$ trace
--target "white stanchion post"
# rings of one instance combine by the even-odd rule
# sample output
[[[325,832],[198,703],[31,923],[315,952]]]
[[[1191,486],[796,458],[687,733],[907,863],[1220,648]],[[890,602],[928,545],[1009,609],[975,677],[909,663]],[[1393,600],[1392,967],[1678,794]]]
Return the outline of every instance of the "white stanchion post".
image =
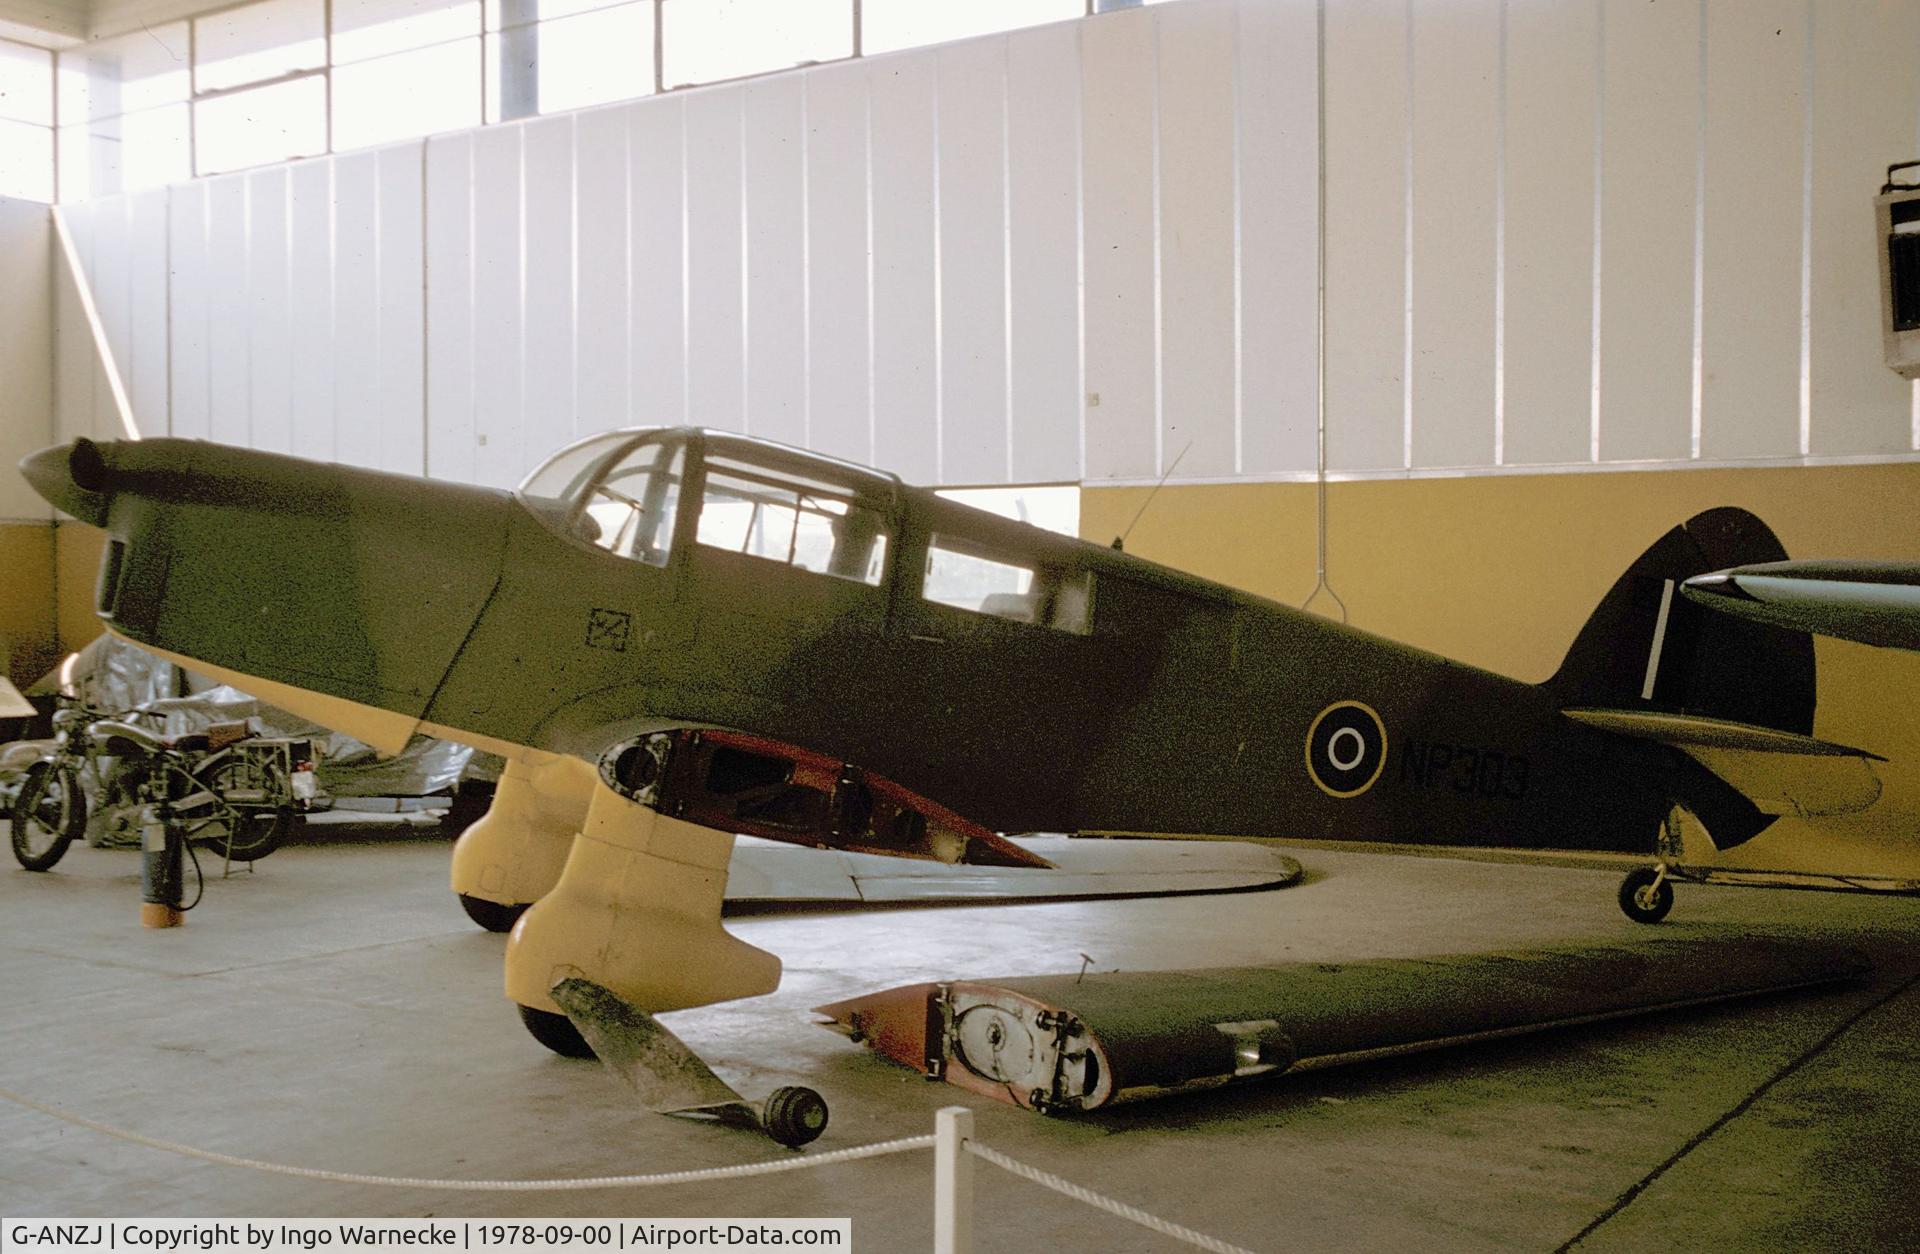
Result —
[[[973,1112],[965,1107],[953,1106],[940,1109],[936,1116],[935,1147],[935,1254],[972,1254],[973,1185],[974,1163],[965,1146],[973,1136]]]

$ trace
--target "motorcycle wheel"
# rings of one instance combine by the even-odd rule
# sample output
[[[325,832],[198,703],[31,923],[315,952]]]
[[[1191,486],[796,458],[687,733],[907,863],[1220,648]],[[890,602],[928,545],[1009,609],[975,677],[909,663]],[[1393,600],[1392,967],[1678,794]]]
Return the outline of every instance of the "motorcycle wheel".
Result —
[[[233,806],[224,801],[227,791],[243,782],[244,763],[228,759],[197,775],[199,782],[219,799],[212,815],[192,829],[192,839],[196,843],[234,861],[257,861],[278,849],[292,828],[296,817],[293,807]]]
[[[87,803],[74,768],[62,762],[40,761],[29,767],[14,803],[11,818],[11,841],[15,859],[28,871],[42,872],[52,868],[86,827]]]

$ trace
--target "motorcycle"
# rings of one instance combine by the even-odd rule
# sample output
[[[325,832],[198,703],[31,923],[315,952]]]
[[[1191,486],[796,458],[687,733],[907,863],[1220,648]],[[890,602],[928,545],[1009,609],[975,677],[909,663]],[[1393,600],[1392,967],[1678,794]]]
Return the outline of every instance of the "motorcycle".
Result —
[[[142,808],[157,802],[167,802],[189,841],[234,861],[255,861],[273,852],[317,795],[311,743],[303,739],[258,736],[246,723],[226,723],[178,737],[165,737],[137,724],[135,714],[116,716],[69,704],[55,712],[52,749],[26,769],[11,807],[11,837],[15,859],[30,872],[50,870],[87,830],[90,810],[82,775],[98,781],[96,803],[107,843],[136,843]]]

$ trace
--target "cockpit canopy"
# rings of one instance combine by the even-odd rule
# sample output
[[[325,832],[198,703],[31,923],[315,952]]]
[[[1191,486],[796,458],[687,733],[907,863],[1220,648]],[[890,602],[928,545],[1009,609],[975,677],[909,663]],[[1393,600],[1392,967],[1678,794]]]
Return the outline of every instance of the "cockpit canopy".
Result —
[[[1007,534],[1011,524],[957,505],[917,495],[921,518],[911,550],[901,553],[905,507],[898,479],[835,459],[743,436],[691,428],[652,428],[611,432],[582,440],[558,452],[526,478],[517,493],[547,525],[623,559],[664,568],[679,545],[725,563],[720,554],[734,554],[917,598],[933,614],[938,607],[1080,635],[1091,632],[1093,577],[1083,561],[1062,554],[1059,541],[1030,531],[1025,538]]]
[[[605,433],[578,442],[555,454],[525,479],[517,491],[538,513],[569,534],[619,556],[658,567],[667,564],[692,463],[700,466],[699,498],[692,539],[707,546],[873,585],[883,582],[892,531],[896,480],[832,459],[744,437],[684,428],[655,428]]]

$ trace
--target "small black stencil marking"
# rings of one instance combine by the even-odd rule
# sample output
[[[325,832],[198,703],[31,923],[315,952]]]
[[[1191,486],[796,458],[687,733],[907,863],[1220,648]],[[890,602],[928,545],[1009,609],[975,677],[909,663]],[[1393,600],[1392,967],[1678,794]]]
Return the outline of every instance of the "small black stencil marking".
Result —
[[[586,631],[586,647],[622,653],[626,651],[631,632],[631,617],[628,613],[614,610],[595,608],[590,611]]]

